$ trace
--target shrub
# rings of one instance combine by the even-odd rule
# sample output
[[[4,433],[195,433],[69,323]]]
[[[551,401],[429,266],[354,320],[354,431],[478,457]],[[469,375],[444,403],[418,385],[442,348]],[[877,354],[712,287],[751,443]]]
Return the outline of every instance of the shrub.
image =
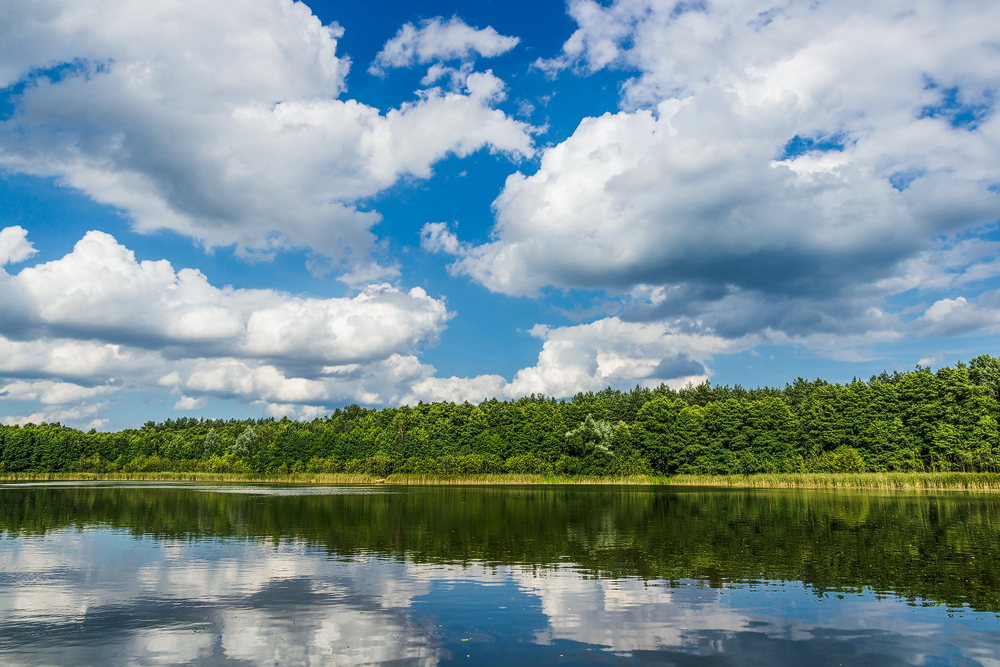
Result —
[[[547,471],[548,465],[536,455],[530,454],[522,454],[513,456],[507,459],[504,466],[507,472],[515,474],[539,474]]]
[[[653,471],[648,461],[634,452],[624,456],[618,454],[612,458],[609,472],[613,475],[622,476],[652,475]]]
[[[811,472],[830,472],[834,473],[849,472],[863,472],[866,468],[864,460],[860,453],[857,449],[847,446],[841,446],[832,451],[826,451],[806,462],[807,469]]]
[[[423,474],[438,474],[439,470],[438,463],[436,459],[429,457],[418,457],[414,456],[405,461],[401,468],[401,472]]]

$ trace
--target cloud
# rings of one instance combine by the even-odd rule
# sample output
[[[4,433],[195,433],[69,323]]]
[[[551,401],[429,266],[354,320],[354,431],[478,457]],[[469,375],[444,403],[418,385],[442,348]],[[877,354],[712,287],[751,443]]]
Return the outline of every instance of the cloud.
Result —
[[[111,386],[82,387],[73,383],[46,381],[32,383],[21,381],[0,387],[0,397],[6,400],[36,400],[45,405],[62,404],[81,401],[112,393],[116,389]]]
[[[21,262],[29,258],[37,252],[31,243],[26,240],[27,231],[18,225],[0,230],[0,267],[7,265]],[[0,273],[4,270],[0,268]]]
[[[173,409],[177,410],[190,411],[201,409],[209,403],[207,397],[194,398],[185,396],[183,396],[174,404]],[[287,413],[284,414],[294,413],[294,406],[288,406],[289,408]]]
[[[1000,243],[977,238],[971,238],[940,243],[929,250],[920,253],[902,263],[896,274],[876,284],[877,288],[888,293],[899,293],[914,289],[922,292],[948,290],[988,280],[1000,275]]]
[[[542,344],[536,365],[519,370],[511,380],[494,375],[442,378],[418,357],[421,348],[434,344],[452,315],[442,301],[417,288],[405,291],[384,284],[368,286],[352,298],[304,298],[275,291],[215,287],[197,269],[174,269],[168,261],[138,261],[133,253],[105,232],[88,232],[65,257],[8,274],[0,272],[0,377],[0,400],[38,405],[31,415],[5,417],[10,424],[42,420],[97,425],[112,402],[136,394],[173,393],[175,410],[195,411],[218,399],[259,406],[268,414],[312,418],[343,402],[383,405],[432,400],[480,400],[491,396],[513,398],[533,393],[569,397],[581,391],[666,383],[677,386],[709,376],[705,363],[713,355],[749,348],[758,338],[724,339],[709,330],[608,317],[592,323],[566,327],[536,326],[530,331]]]
[[[536,173],[511,175],[494,203],[496,219],[490,242],[469,245],[442,226],[424,226],[423,248],[456,256],[450,270],[505,295],[539,296],[546,288],[600,290],[625,298],[635,319],[680,317],[728,337],[756,332],[799,340],[844,333],[845,322],[869,324],[874,335],[899,324],[884,312],[886,297],[914,287],[996,276],[996,250],[990,243],[969,236],[1000,218],[1000,121],[993,109],[1000,62],[991,25],[1000,19],[996,3],[976,2],[958,7],[941,3],[788,3],[780,7],[750,2],[677,3],[663,0],[617,0],[609,4],[576,0],[568,6],[579,27],[555,59],[538,64],[553,74],[570,67],[587,72],[609,67],[639,72],[622,86],[622,111],[583,119],[570,138],[544,150]],[[633,295],[658,291],[662,300],[643,304]]]
[[[140,261],[107,233],[89,231],[64,258],[24,268],[16,274],[0,273],[0,377],[14,380],[0,387],[0,399],[63,407],[44,410],[33,417],[51,419],[72,404],[81,410],[96,399],[165,387],[180,394],[175,409],[192,410],[205,406],[205,397],[232,398],[245,403],[293,405],[292,414],[346,400],[381,404],[399,397],[411,378],[427,376],[433,369],[421,365],[414,354],[426,345],[433,345],[451,317],[443,300],[431,297],[418,287],[405,292],[387,284],[368,285],[352,298],[304,298],[270,290],[248,290],[213,286],[198,269],[174,269],[168,261]],[[107,406],[102,403],[79,419]]]
[[[552,328],[537,324],[530,333],[544,342],[536,365],[519,370],[510,382],[497,375],[484,375],[472,378],[450,378],[428,377],[413,383],[408,401],[427,400],[477,401],[485,397],[515,398],[533,393],[559,397],[570,397],[581,391],[596,391],[610,386],[624,390],[638,385],[657,386],[664,382],[678,389],[688,382],[701,383],[710,373],[703,363],[716,354],[732,353],[746,349],[761,341],[753,337],[730,340],[704,332],[684,332],[663,322],[626,322],[617,317],[609,317],[587,324]]]
[[[175,271],[167,260],[138,262],[130,251],[105,232],[90,231],[62,259],[22,269],[17,275],[0,275],[0,306],[8,313],[0,327],[0,333],[90,340],[154,350],[176,357],[232,356],[314,366],[356,363],[385,358],[436,338],[450,316],[442,301],[431,298],[419,287],[403,293],[387,284],[369,286],[353,298],[320,299],[295,297],[270,290],[247,290],[213,287],[202,273],[191,268]]]
[[[492,26],[480,29],[469,26],[461,19],[456,16],[446,21],[441,17],[422,20],[419,28],[412,23],[405,23],[393,38],[387,41],[369,68],[371,74],[382,76],[387,69],[410,67],[435,61],[470,60],[477,56],[486,58],[498,56],[511,50],[519,43],[520,38],[500,35]]]
[[[458,240],[456,235],[448,230],[448,223],[426,223],[421,230],[421,247],[429,252],[435,253],[439,252],[443,252],[451,254],[458,254],[463,251],[463,246]]]
[[[935,302],[918,318],[910,323],[911,330],[922,338],[930,336],[949,336],[967,334],[992,334],[1000,331],[1000,291],[992,291],[981,294],[974,302],[962,296],[941,299]]]
[[[465,156],[482,148],[514,155],[532,155],[531,126],[509,118],[491,105],[503,98],[503,84],[490,74],[479,72],[452,92],[421,90],[414,101],[384,112],[341,96],[350,61],[335,54],[342,30],[337,24],[322,25],[305,5],[284,0],[255,0],[234,5],[215,0],[197,3],[152,2],[134,6],[103,0],[84,5],[66,0],[49,0],[5,8],[0,27],[0,86],[24,85],[13,94],[14,112],[0,124],[0,165],[7,170],[57,179],[129,214],[138,231],[168,229],[193,237],[208,247],[236,244],[240,253],[265,256],[287,247],[307,247],[352,271],[369,265],[378,213],[357,204],[408,175],[426,179],[434,163],[449,155]]]
[[[99,416],[110,406],[110,400],[121,387],[110,383],[96,386],[84,386],[71,382],[45,380],[35,381],[26,381],[20,380],[4,385],[0,385],[0,401],[10,401],[29,405],[33,404],[41,409],[31,409],[18,416],[10,415],[0,417],[0,423],[7,425],[23,425],[29,423],[63,423],[79,425],[87,429],[104,427],[110,420]]]

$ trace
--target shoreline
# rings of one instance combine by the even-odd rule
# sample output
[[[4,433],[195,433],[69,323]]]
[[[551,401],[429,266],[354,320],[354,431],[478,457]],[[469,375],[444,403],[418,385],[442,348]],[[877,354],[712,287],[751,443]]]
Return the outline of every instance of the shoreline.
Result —
[[[764,473],[749,475],[694,475],[617,477],[553,476],[530,474],[459,475],[449,476],[395,473],[384,478],[362,474],[340,473],[302,473],[279,475],[182,472],[82,473],[55,472],[51,473],[8,473],[0,474],[0,482],[146,481],[219,483],[223,482],[256,483],[412,486],[445,486],[468,485],[491,486],[534,485],[556,486],[571,485],[619,485],[688,487],[842,489],[1000,491],[1000,473],[971,473],[951,472],[929,473]]]

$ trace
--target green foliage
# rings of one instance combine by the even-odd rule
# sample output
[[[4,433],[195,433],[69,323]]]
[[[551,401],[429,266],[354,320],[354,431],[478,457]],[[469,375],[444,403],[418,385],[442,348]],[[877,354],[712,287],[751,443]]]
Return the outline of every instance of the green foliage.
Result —
[[[507,459],[504,465],[505,471],[514,474],[536,474],[548,472],[549,466],[540,458],[532,454],[518,454]]]
[[[310,422],[268,419],[223,421],[181,418],[114,433],[82,432],[56,424],[0,426],[0,469],[6,472],[191,472],[278,474],[297,472],[362,474],[383,477],[398,472],[433,475],[528,474],[590,475],[675,474],[712,475],[831,471],[904,472],[908,471],[993,472],[1000,470],[1000,359],[981,354],[966,366],[887,373],[844,385],[798,379],[781,389],[698,385],[675,391],[666,386],[582,393],[567,402],[536,395],[510,401],[488,400],[477,406],[444,402],[375,410],[352,405]]]
[[[597,453],[602,454],[610,454],[614,428],[609,422],[602,420],[595,420],[589,413],[585,420],[575,429],[565,434],[571,455],[583,457]]]
[[[216,453],[220,440],[220,438],[217,432],[214,428],[210,428],[205,437],[202,459],[207,459]]]
[[[846,473],[863,472],[867,469],[865,462],[859,451],[853,447],[841,446],[834,450],[824,452],[810,460],[807,465],[808,472]]]
[[[987,387],[994,399],[1000,400],[1000,359],[986,355],[979,355],[970,361],[968,366],[969,378],[975,384]]]
[[[240,458],[248,458],[254,452],[256,439],[256,435],[252,426],[247,426],[245,430],[240,434],[233,446],[233,454]]]

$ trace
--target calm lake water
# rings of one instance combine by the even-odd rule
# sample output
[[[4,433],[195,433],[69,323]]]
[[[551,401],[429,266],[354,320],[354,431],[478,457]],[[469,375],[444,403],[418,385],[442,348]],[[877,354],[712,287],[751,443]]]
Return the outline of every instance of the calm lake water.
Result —
[[[810,665],[1000,665],[1000,495],[594,487],[373,487],[293,487],[225,485],[53,483],[0,484],[0,664],[519,664]]]

